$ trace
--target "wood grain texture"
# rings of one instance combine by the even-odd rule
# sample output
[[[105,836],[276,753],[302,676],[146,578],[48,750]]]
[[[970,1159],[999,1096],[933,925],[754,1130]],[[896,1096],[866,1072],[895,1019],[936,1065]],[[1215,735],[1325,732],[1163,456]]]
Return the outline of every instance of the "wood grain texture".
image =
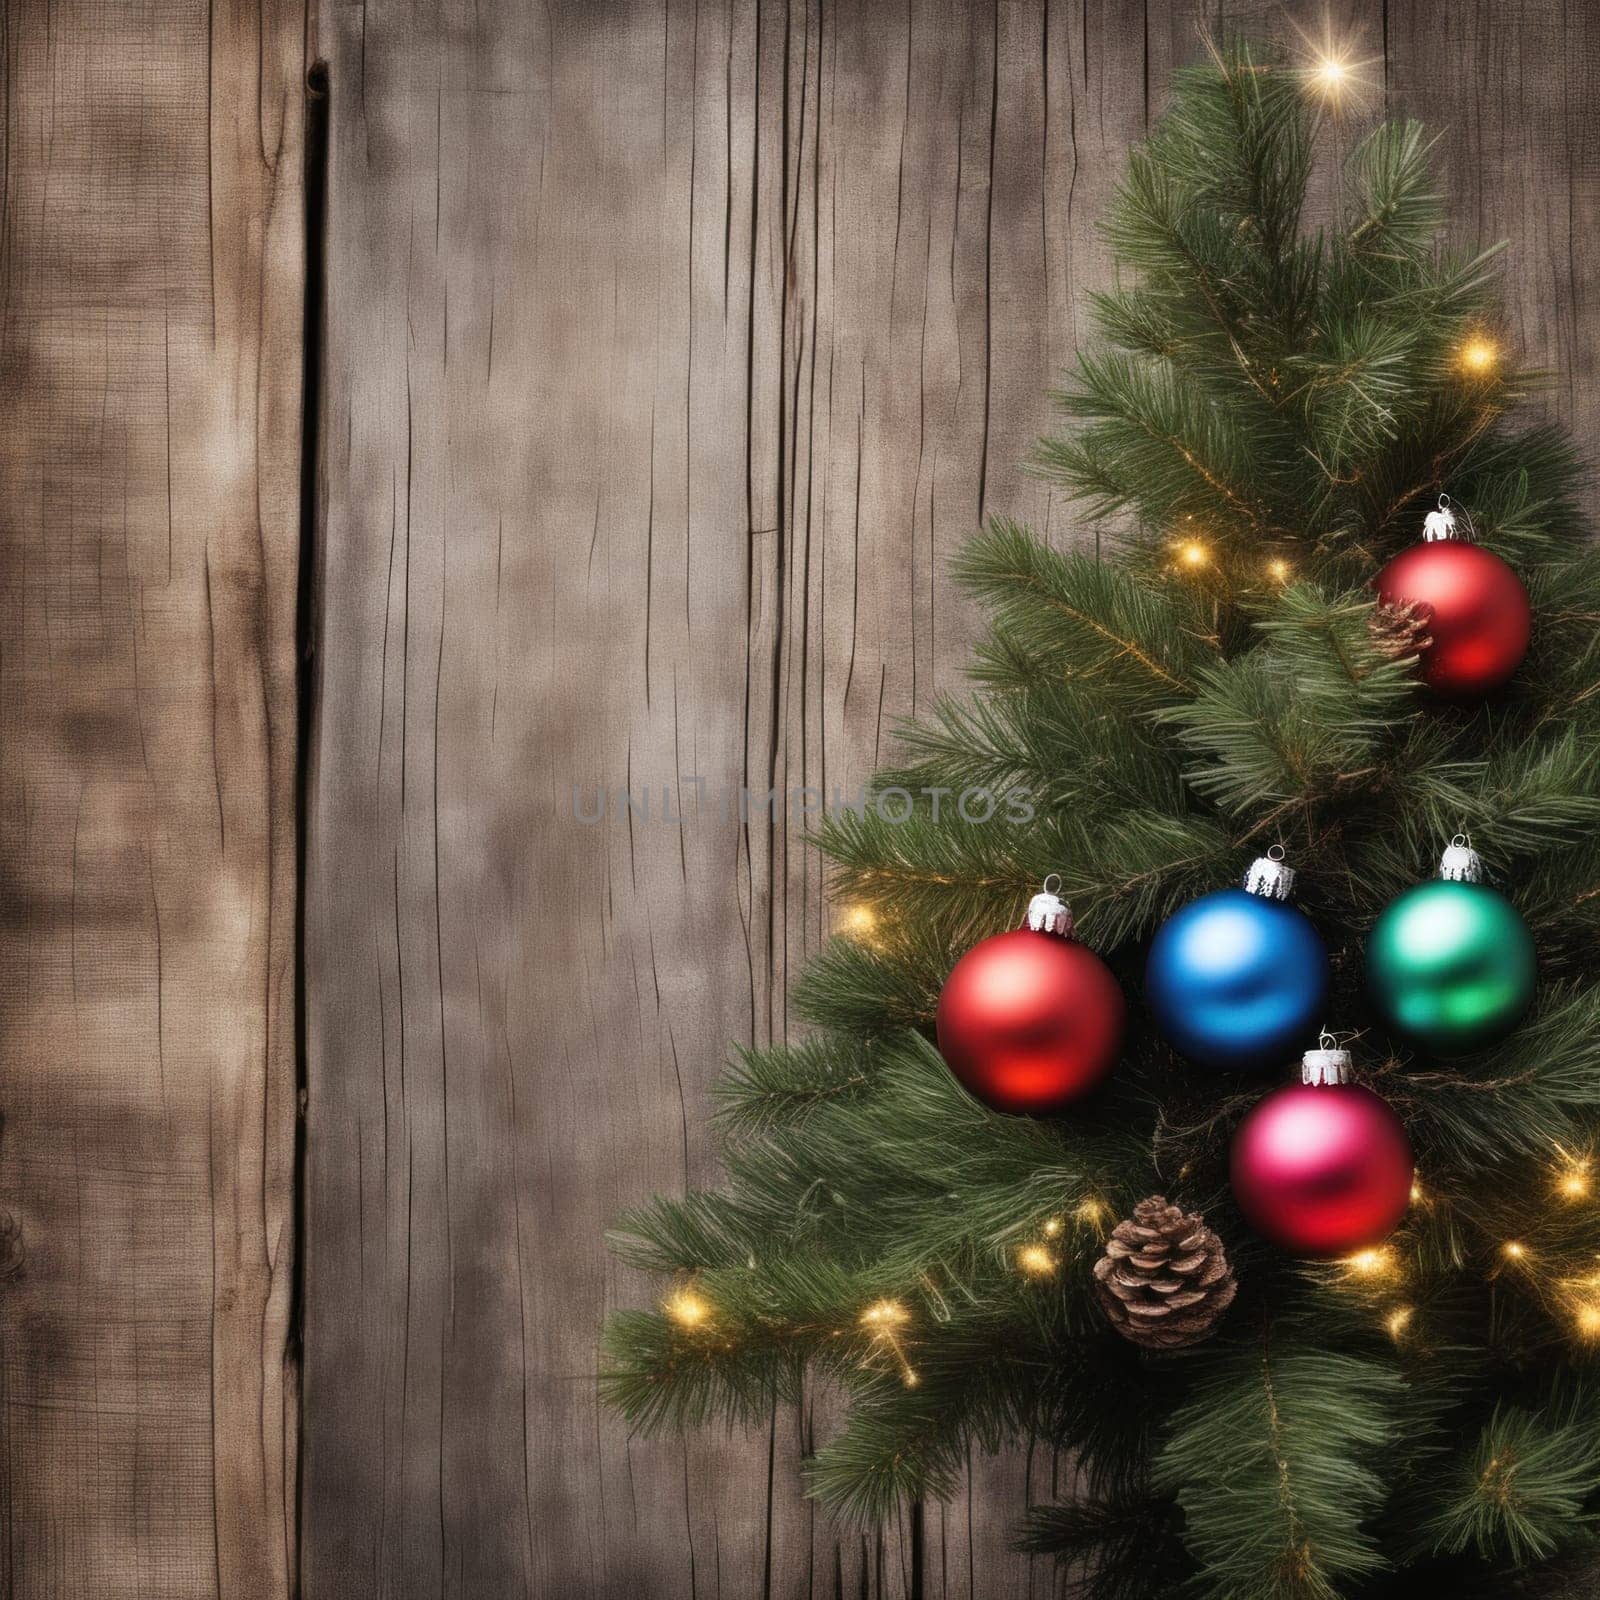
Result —
[[[833,1527],[802,1498],[797,1462],[835,1416],[826,1394],[774,1416],[765,1438],[632,1441],[595,1398],[594,1339],[604,1311],[650,1292],[604,1257],[601,1230],[629,1202],[715,1177],[706,1092],[732,1042],[788,1035],[787,984],[829,930],[831,910],[799,816],[761,808],[768,791],[851,794],[889,751],[894,721],[959,688],[975,621],[947,581],[948,558],[987,513],[1018,515],[1066,544],[1082,530],[1022,463],[1049,418],[1045,389],[1088,334],[1085,295],[1113,272],[1095,229],[1128,148],[1160,108],[1173,67],[1196,56],[1196,20],[1321,39],[1321,5],[712,3],[641,0],[446,9],[373,1],[321,10],[333,103],[317,674],[306,908],[310,1109],[303,1581],[308,1596],[974,1596],[1053,1593],[1055,1576],[1008,1551],[1008,1523],[1028,1500],[1064,1488],[1061,1462],[976,1459],[961,1497],[869,1537]],[[1595,52],[1589,24],[1552,0],[1456,6],[1442,47],[1418,7],[1344,0],[1328,24],[1370,62],[1371,97],[1346,134],[1387,103],[1445,120],[1452,179],[1475,175],[1463,221],[1510,233],[1519,332],[1564,366],[1593,362],[1597,138],[1581,87]],[[1550,403],[1584,427],[1592,404],[1578,382]]]
[[[303,7],[85,1],[5,6],[3,25],[5,140],[0,349],[0,1074],[0,1203],[19,1225],[25,1264],[0,1285],[0,1591],[9,1596],[276,1598],[291,1589],[297,1397],[287,1353],[293,1251],[295,634],[301,372]]]
[[[1567,426],[1591,462],[1600,459],[1600,144],[1600,108],[1590,87],[1600,69],[1600,9],[1589,3],[1559,5],[1545,0],[1475,1],[1450,7],[1388,6],[1384,89],[1389,103],[1443,131],[1439,162],[1452,212],[1462,231],[1487,243],[1506,240],[1507,337],[1525,358],[1550,375],[1541,404]]]

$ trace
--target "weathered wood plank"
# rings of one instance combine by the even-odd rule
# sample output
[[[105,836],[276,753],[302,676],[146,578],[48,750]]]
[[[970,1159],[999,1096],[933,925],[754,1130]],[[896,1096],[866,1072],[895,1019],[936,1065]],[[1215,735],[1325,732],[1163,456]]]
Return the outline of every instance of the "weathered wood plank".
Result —
[[[740,790],[852,792],[886,753],[894,720],[959,687],[974,621],[946,578],[948,558],[988,511],[1020,516],[1067,543],[1081,530],[1022,463],[1049,414],[1044,389],[1088,333],[1085,296],[1113,271],[1095,230],[1127,149],[1161,107],[1173,66],[1196,56],[1195,19],[1321,41],[1324,9],[1307,4],[756,3],[572,2],[547,9],[323,6],[334,104],[319,677],[307,899],[310,1137],[304,1580],[307,1595],[1049,1594],[1055,1577],[1008,1552],[1007,1524],[1063,1470],[1052,1460],[976,1461],[965,1496],[868,1538],[833,1527],[803,1500],[796,1460],[831,1424],[826,1395],[774,1417],[768,1438],[631,1441],[595,1403],[593,1338],[604,1309],[647,1291],[603,1259],[599,1231],[628,1202],[713,1176],[705,1093],[731,1041],[788,1034],[787,985],[833,919],[799,816],[739,816]],[[1444,94],[1494,72],[1502,109],[1461,147],[1492,142],[1490,219],[1532,264],[1522,327],[1550,300],[1566,363],[1594,314],[1589,230],[1600,156],[1577,88],[1557,115],[1544,106],[1563,47],[1593,60],[1587,32],[1550,0],[1524,0],[1526,42],[1488,6],[1460,9],[1459,77],[1424,86],[1425,27],[1375,0],[1346,0],[1326,26],[1368,62],[1374,98],[1349,114],[1350,138],[1384,100]],[[1515,202],[1518,119],[1531,113],[1546,198]],[[603,820],[575,821],[572,789],[613,797]],[[650,814],[613,803],[629,787]]]
[[[1486,244],[1505,239],[1510,247],[1502,259],[1508,294],[1507,336],[1522,358],[1549,373],[1553,383],[1540,402],[1566,425],[1592,460],[1600,450],[1600,186],[1600,109],[1589,86],[1600,71],[1600,12],[1591,4],[1559,5],[1550,0],[1478,1],[1446,7],[1389,7],[1384,98],[1442,132],[1438,156],[1452,213],[1462,230]]]
[[[718,1574],[743,1593],[762,1564],[766,1452],[712,1442],[633,1444],[597,1407],[594,1340],[614,1279],[599,1234],[628,1200],[707,1176],[700,1089],[728,1039],[751,1035],[755,971],[736,872],[768,846],[718,815],[717,797],[744,777],[750,603],[747,385],[751,291],[754,20],[702,7],[492,8],[448,22],[422,10],[328,8],[321,21],[332,86],[322,667],[309,834],[310,1212],[306,1594],[708,1593]],[[583,824],[573,805],[629,785],[650,811]],[[692,814],[698,777],[710,796],[697,820],[664,822],[662,794]]]
[[[5,178],[0,296],[0,904],[1,1202],[19,1223],[26,1264],[0,1288],[0,1484],[5,1498],[0,1590],[15,1596],[283,1597],[290,1591],[297,1400],[286,1354],[291,1285],[296,1080],[293,1005],[295,670],[303,243],[302,6],[7,5],[4,20]]]

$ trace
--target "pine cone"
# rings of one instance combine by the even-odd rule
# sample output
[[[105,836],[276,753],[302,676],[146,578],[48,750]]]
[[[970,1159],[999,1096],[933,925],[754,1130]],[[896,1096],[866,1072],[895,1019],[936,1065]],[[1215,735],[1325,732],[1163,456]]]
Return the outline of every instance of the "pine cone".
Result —
[[[1093,1270],[1097,1295],[1112,1326],[1128,1340],[1148,1350],[1172,1349],[1200,1342],[1210,1335],[1236,1294],[1237,1286],[1221,1242],[1199,1214],[1186,1214],[1161,1195],[1139,1201],[1131,1218],[1117,1224]]]
[[[1421,654],[1431,643],[1432,607],[1423,602],[1410,602],[1402,604],[1378,604],[1369,618],[1369,633],[1375,647],[1382,655],[1396,660]]]

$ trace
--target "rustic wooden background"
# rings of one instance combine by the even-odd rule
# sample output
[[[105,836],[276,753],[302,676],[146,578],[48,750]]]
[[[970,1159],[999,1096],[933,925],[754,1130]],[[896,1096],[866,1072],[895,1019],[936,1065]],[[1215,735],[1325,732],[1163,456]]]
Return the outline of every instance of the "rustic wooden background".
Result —
[[[946,560],[987,512],[1009,512],[1069,541],[1074,520],[1020,465],[1110,265],[1094,222],[1203,17],[1320,43],[1324,7],[1119,0],[978,3],[360,0],[7,0],[0,21],[4,81],[0,390],[0,1595],[99,1597],[752,1596],[1049,1594],[1053,1575],[1007,1552],[1006,1522],[1053,1479],[1050,1461],[976,1460],[959,1501],[872,1537],[831,1527],[800,1496],[796,1458],[828,1421],[825,1401],[776,1415],[761,1438],[635,1441],[595,1403],[594,1335],[605,1309],[646,1294],[599,1246],[606,1221],[648,1192],[714,1178],[705,1093],[731,1041],[784,1035],[786,981],[829,930],[829,908],[799,820],[720,814],[724,792],[858,785],[900,717],[959,684],[972,621],[947,584]],[[1366,63],[1367,111],[1405,108],[1445,128],[1442,165],[1462,225],[1510,241],[1512,337],[1557,376],[1545,403],[1592,442],[1600,310],[1600,5],[1594,0],[1338,0],[1329,25]],[[573,789],[651,791],[651,815],[575,821]],[[303,599],[313,643],[297,717],[296,610]]]
[[[287,4],[216,6],[161,0],[11,1],[0,14],[4,107],[0,210],[0,1197],[9,1276],[0,1287],[0,1594],[30,1597],[282,1596],[295,1572],[295,1364],[290,1355],[294,1183],[295,627],[301,418],[303,12]]]

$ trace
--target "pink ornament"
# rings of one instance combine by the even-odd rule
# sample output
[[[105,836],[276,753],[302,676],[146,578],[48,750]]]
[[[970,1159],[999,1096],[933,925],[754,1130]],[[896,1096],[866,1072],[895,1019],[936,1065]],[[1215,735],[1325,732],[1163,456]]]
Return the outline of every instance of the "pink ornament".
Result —
[[[1414,1173],[1413,1153],[1400,1119],[1377,1094],[1349,1080],[1349,1052],[1325,1048],[1305,1053],[1301,1083],[1272,1091],[1251,1110],[1235,1133],[1231,1158],[1232,1190],[1245,1219],[1263,1237],[1294,1254],[1319,1257],[1335,1256],[1374,1245],[1392,1233],[1409,1205]]]

